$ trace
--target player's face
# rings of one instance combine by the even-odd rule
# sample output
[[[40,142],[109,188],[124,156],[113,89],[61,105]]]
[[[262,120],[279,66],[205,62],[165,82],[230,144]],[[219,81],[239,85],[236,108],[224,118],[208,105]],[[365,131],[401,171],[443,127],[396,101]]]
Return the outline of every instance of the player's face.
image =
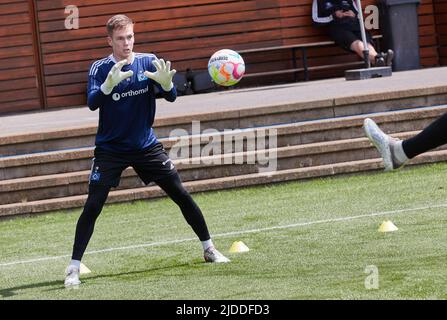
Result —
[[[129,60],[132,54],[133,50],[134,40],[134,36],[133,25],[131,24],[123,28],[114,30],[112,37],[108,37],[109,44],[113,49],[113,54],[117,61],[127,59]]]

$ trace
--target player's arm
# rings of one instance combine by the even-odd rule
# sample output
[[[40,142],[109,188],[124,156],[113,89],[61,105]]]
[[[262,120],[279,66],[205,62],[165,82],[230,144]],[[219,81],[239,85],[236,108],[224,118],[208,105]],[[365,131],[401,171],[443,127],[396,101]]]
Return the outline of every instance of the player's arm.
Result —
[[[163,97],[168,101],[172,102],[176,100],[177,94],[175,87],[172,80],[176,72],[175,68],[171,70],[171,62],[169,61],[165,62],[162,58],[161,60],[156,59],[151,62],[155,68],[156,72],[144,71],[145,76],[155,81],[159,86],[161,90]]]
[[[92,111],[104,105],[107,99],[107,96],[112,92],[114,87],[120,83],[123,80],[133,75],[133,71],[122,72],[121,70],[126,63],[127,65],[127,60],[122,60],[114,65],[108,74],[106,79],[103,83],[96,74],[89,76],[88,93],[88,100],[87,102],[89,107]]]

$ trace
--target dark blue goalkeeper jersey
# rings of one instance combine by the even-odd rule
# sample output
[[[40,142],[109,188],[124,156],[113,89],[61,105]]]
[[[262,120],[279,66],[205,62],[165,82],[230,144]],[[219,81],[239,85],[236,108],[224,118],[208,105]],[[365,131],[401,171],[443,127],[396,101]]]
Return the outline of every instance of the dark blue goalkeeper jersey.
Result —
[[[122,72],[133,70],[133,76],[118,84],[109,95],[105,95],[100,89],[113,65],[117,62],[112,55],[93,63],[90,69],[88,83],[88,106],[92,111],[99,108],[99,121],[95,144],[99,147],[115,152],[137,152],[148,148],[156,144],[157,140],[152,127],[156,111],[154,88],[156,85],[165,99],[171,102],[175,101],[177,95],[175,87],[169,92],[165,92],[158,83],[144,76],[144,71],[156,72],[152,62],[157,57],[152,54],[135,53],[132,63],[123,67]]]

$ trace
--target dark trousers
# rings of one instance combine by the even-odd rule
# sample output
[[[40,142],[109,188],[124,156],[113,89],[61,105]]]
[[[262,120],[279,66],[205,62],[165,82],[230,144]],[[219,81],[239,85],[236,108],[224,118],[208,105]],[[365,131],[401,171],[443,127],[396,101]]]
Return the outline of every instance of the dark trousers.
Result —
[[[77,260],[81,260],[83,256],[94,230],[94,226],[97,218],[102,210],[104,204],[111,188],[110,186],[96,185],[90,185],[88,197],[83,210],[76,227],[75,240],[73,250],[72,259]],[[175,173],[156,182],[166,193],[180,208],[183,215],[187,222],[202,242],[210,239],[210,237],[205,220],[201,211],[188,192],[184,188],[181,182],[179,175]]]
[[[447,143],[447,113],[446,113],[433,122],[421,132],[415,136],[402,142],[402,146],[404,151],[408,158],[412,158],[418,155],[442,145]]]

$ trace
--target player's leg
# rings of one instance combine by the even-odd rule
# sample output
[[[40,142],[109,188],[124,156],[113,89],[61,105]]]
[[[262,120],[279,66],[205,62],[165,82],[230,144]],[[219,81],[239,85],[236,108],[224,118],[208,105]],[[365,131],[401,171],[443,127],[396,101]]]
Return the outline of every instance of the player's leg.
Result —
[[[200,209],[190,195],[184,188],[174,165],[161,144],[158,143],[148,150],[137,160],[131,164],[145,184],[155,181],[180,208],[183,215],[186,220],[201,241],[205,252],[204,257],[207,262],[228,262],[229,260],[216,250],[211,239],[204,217]]]
[[[402,147],[404,151],[408,158],[412,158],[418,155],[426,152],[447,143],[447,112],[433,122],[417,135],[402,142]]]
[[[166,193],[179,207],[186,221],[190,225],[201,241],[205,241],[210,239],[210,235],[204,218],[202,212],[190,195],[184,188],[178,175],[179,174],[174,174],[161,180],[156,181],[157,185],[166,192]]]
[[[402,141],[398,139],[392,137],[384,133],[377,125],[372,119],[366,118],[364,121],[364,130],[367,136],[371,142],[378,150],[383,160],[385,171],[390,171],[402,167],[408,159],[402,148]]]
[[[72,259],[66,271],[65,286],[79,285],[81,283],[79,279],[80,267],[80,263],[94,230],[94,226],[97,218],[102,210],[104,204],[106,200],[111,187],[110,186],[94,185],[89,185],[89,194],[82,213],[78,220],[75,233],[75,237],[72,254]]]
[[[187,222],[192,228],[201,241],[204,249],[204,258],[206,262],[229,262],[230,260],[221,254],[214,246],[212,241],[203,215],[200,209],[191,196],[183,186],[180,178],[177,172],[158,181],[155,182],[159,185],[174,202],[179,206],[184,217]]]
[[[381,155],[383,159],[386,171],[392,170],[402,167],[409,159],[447,143],[447,113],[446,113],[426,127],[425,129],[415,136],[406,140],[395,139],[385,134],[377,125],[374,121],[368,118],[364,120],[364,129],[367,136],[376,147]]]
[[[77,223],[73,251],[72,259],[77,260],[81,260],[91,237],[93,233],[96,220],[101,212],[104,204],[108,196],[111,186],[93,185],[89,185],[89,194],[82,213]]]
[[[65,286],[76,285],[80,283],[79,279],[80,263],[94,230],[95,223],[97,218],[101,212],[104,204],[108,196],[110,189],[119,185],[120,178],[122,171],[128,166],[127,159],[108,152],[99,148],[96,148],[91,172],[89,180],[89,193],[83,211],[78,220],[76,228],[72,255],[72,259],[66,270],[66,275]]]

